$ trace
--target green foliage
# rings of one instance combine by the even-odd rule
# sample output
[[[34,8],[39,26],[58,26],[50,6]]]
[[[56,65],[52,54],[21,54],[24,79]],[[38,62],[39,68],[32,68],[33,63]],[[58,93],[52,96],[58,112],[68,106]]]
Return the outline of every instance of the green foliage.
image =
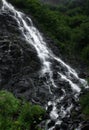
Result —
[[[80,103],[82,108],[82,112],[86,117],[87,118],[89,119],[89,92],[86,92],[85,94],[80,97]]]
[[[19,121],[21,125],[21,127],[25,129],[28,128],[28,129],[31,128],[31,129],[36,127],[37,124],[40,123],[40,122],[42,119],[44,113],[45,113],[44,109],[43,109],[39,106],[38,105],[34,105],[32,106],[31,104],[27,103],[25,103],[22,108],[22,110],[19,116]]]
[[[4,91],[0,91],[0,113],[5,114],[5,115],[12,114],[18,111],[18,109],[20,105],[20,101],[18,100],[10,93],[9,92],[7,93]]]
[[[86,78],[86,79],[89,85],[89,77]]]
[[[89,63],[89,59],[88,61],[89,57],[89,45],[87,46],[83,49],[81,56],[82,54],[82,57],[84,60],[85,61],[88,63]]]
[[[38,105],[33,105],[27,102],[23,102],[20,100],[15,98],[10,92],[4,91],[0,91],[0,130],[30,130],[35,129],[33,130],[38,130],[40,129],[36,126],[42,121],[42,119],[45,113],[45,110],[41,107]]]

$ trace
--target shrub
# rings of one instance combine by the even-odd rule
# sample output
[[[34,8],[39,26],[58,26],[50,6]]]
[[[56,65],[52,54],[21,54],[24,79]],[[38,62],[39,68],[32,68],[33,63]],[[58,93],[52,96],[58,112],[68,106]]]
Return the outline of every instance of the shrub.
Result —
[[[4,91],[0,91],[0,113],[5,114],[5,115],[12,114],[17,112],[19,107],[20,107],[20,101],[14,97],[11,93]]]
[[[31,129],[36,130],[40,129],[36,126],[42,121],[44,114],[45,116],[45,111],[41,106],[37,105],[32,105],[32,104],[28,102],[24,102],[14,97],[10,92],[4,91],[0,91],[0,130],[33,130]]]

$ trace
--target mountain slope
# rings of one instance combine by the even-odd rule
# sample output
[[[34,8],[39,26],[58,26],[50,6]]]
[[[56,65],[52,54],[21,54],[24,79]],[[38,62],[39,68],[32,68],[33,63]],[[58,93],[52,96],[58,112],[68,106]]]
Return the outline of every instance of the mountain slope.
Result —
[[[78,101],[78,97],[83,88],[80,86],[88,87],[86,81],[80,78],[79,77],[75,70],[73,69],[53,53],[55,50],[54,45],[52,41],[53,51],[49,48],[49,46],[45,41],[40,32],[36,29],[31,20],[28,16],[21,12],[17,10],[11,5],[4,0],[3,1],[3,7],[1,10],[1,16],[0,16],[4,21],[5,22],[1,21],[1,33],[2,37],[0,47],[1,45],[1,80],[2,88],[7,89],[13,92],[18,97],[24,97],[28,100],[29,100],[33,103],[41,104],[42,106],[46,107],[47,110],[49,114],[49,121],[47,124],[47,129],[51,128],[52,129],[56,128],[55,129],[59,128],[64,129],[64,127],[69,130],[69,129],[73,128],[74,129],[78,127],[82,127],[79,125],[83,120],[83,118],[79,119],[80,113],[80,109]],[[64,21],[59,28],[60,29],[56,28],[59,23],[60,23],[58,19],[57,18],[59,13],[52,10],[50,10],[48,6],[45,15],[46,15],[46,19],[43,17],[38,20],[48,20],[45,24],[44,28],[49,26],[49,25],[53,25],[55,26],[50,26],[51,35],[56,34],[56,31],[58,31],[58,35],[57,36],[55,35],[56,39],[54,38],[56,40],[61,42],[60,46],[63,42],[67,44],[68,45],[69,40],[69,36],[71,31]],[[41,5],[38,1],[27,1],[26,0],[26,4],[24,1],[22,7],[24,7],[24,10],[29,12],[31,10],[33,14],[36,18],[41,18],[39,14],[41,10],[44,12],[45,10],[42,10],[42,7],[45,5]],[[76,113],[76,118],[72,115],[72,111]],[[17,0],[16,5],[21,6],[18,2],[22,2]],[[50,18],[51,23],[52,24],[48,23],[49,19]],[[56,21],[56,24],[53,23],[53,21]],[[61,19],[62,20],[63,16],[62,14]],[[68,31],[70,33],[66,35]],[[59,39],[59,36],[60,32],[61,34]],[[78,119],[78,122],[76,122],[76,119]],[[5,82],[6,81],[5,83],[3,82],[3,78]],[[59,52],[58,48],[57,50],[59,54]],[[49,17],[50,15],[51,13],[51,17]],[[51,30],[55,28],[55,30]],[[27,4],[29,2],[31,3]],[[37,8],[40,7],[39,9]],[[58,128],[57,126],[58,123]]]

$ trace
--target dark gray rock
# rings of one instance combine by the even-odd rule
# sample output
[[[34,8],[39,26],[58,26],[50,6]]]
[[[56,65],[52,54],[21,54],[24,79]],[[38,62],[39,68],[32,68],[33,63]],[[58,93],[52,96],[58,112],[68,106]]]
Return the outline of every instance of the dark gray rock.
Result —
[[[61,130],[61,126],[57,124],[56,123],[55,128],[54,130]]]
[[[54,121],[50,121],[48,125],[49,128],[55,125],[55,122]]]
[[[89,124],[86,125],[85,124],[81,130],[89,130]]]
[[[38,71],[40,70],[40,65],[41,67],[40,61],[37,56],[37,54],[34,48],[26,43],[21,35],[20,31],[19,30],[17,22],[9,15],[9,13],[7,14],[3,12],[0,15],[0,89],[6,89],[13,92],[17,97],[19,97],[23,96],[28,99],[31,100],[31,97],[34,97],[35,94],[32,94],[36,91],[34,87],[34,83],[35,81],[33,79],[34,75],[36,76]]]

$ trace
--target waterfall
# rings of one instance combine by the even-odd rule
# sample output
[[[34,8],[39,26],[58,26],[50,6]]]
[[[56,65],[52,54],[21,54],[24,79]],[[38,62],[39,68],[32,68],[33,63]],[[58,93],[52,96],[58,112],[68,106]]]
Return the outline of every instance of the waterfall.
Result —
[[[79,95],[81,91],[81,86],[88,88],[88,85],[86,80],[79,78],[79,77],[75,70],[73,69],[58,57],[54,55],[51,49],[47,47],[47,43],[44,40],[41,34],[38,30],[33,24],[32,20],[27,16],[23,13],[17,10],[9,3],[5,0],[2,0],[3,4],[2,8],[2,12],[5,12],[10,14],[18,24],[19,29],[27,44],[28,44],[34,47],[40,60],[41,65],[41,69],[39,72],[39,78],[43,77],[47,77],[45,83],[44,83],[46,88],[47,86],[49,89],[49,95],[52,95],[53,98],[46,104],[46,108],[47,110],[49,106],[52,106],[52,110],[50,112],[50,118],[47,122],[47,125],[50,121],[50,119],[55,121],[55,124],[57,124],[61,125],[63,121],[61,120],[65,117],[70,117],[70,113],[71,111],[74,107],[74,105],[71,99],[71,95],[72,96],[76,103]],[[69,88],[67,88],[64,86],[63,85],[60,89],[62,93],[61,96],[59,93],[58,97],[54,92],[56,90],[60,87],[59,84],[60,82],[69,84],[66,86]],[[63,105],[63,101],[64,101],[68,93],[68,89],[69,91],[70,95],[68,99],[66,99],[66,101],[67,105],[65,106]],[[46,129],[53,130],[54,128],[54,126],[50,128],[47,127]],[[54,79],[54,71],[56,74],[56,79]],[[57,106],[58,106],[59,103],[61,105],[59,109]]]

